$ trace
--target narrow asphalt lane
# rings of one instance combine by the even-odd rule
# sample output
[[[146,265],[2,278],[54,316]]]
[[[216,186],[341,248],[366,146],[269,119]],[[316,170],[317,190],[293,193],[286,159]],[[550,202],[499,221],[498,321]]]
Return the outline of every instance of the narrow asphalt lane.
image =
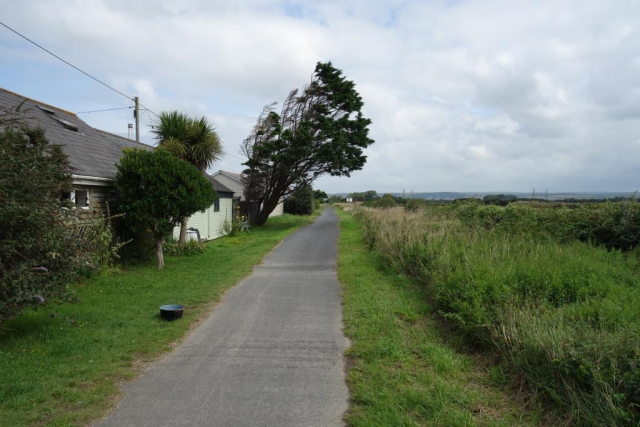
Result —
[[[322,427],[343,425],[342,417],[348,406],[348,390],[345,382],[343,353],[348,343],[342,332],[341,291],[336,272],[338,227],[338,215],[328,207],[314,222],[291,235],[269,254],[253,273],[228,292],[209,318],[169,355],[146,370],[141,378],[125,386],[124,395],[117,408],[98,424],[102,427],[147,426],[271,426]]]

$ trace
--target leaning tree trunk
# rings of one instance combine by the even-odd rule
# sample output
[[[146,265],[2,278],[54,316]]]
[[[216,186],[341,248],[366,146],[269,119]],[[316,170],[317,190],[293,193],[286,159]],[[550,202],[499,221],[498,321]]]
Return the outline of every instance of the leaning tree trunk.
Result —
[[[158,266],[157,265],[158,270],[160,270],[164,268],[163,248],[163,244],[165,240],[164,236],[163,238],[159,239],[156,240],[156,250]]]
[[[253,220],[254,225],[262,225],[266,222],[270,215],[277,206],[279,202],[280,197],[275,198],[273,197],[265,201],[262,206],[260,210],[256,216]]]
[[[182,220],[180,230],[179,241],[179,245],[185,245],[186,243],[186,233],[187,229],[188,217],[183,217]]]

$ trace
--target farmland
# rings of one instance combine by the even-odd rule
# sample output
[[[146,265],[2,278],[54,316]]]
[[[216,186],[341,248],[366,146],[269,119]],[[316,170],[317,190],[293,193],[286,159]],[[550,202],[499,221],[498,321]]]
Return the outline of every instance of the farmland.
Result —
[[[375,251],[386,265],[413,278],[424,291],[424,297],[436,307],[445,324],[472,349],[490,356],[516,387],[520,388],[529,399],[555,409],[571,425],[635,425],[640,419],[640,374],[637,368],[640,358],[640,324],[636,314],[640,308],[640,265],[637,246],[640,233],[640,204],[632,200],[627,202],[587,205],[539,206],[517,203],[505,207],[487,206],[471,201],[441,206],[426,206],[410,211],[400,207],[386,209],[356,208],[351,214],[362,224],[364,241],[370,250]]]

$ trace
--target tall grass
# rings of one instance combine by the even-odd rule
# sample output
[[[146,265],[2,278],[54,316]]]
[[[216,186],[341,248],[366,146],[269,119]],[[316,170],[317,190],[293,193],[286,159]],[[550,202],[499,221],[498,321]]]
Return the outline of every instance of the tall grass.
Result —
[[[363,224],[365,242],[395,267],[420,279],[444,316],[457,326],[472,345],[493,351],[510,371],[530,390],[564,409],[576,425],[634,425],[640,422],[640,321],[637,317],[640,307],[640,284],[638,258],[620,251],[600,247],[563,235],[561,239],[549,231],[552,227],[579,228],[576,224],[553,224],[539,232],[523,219],[535,220],[540,228],[540,218],[502,209],[490,224],[477,211],[471,215],[457,208],[431,208],[408,212],[401,208],[383,209],[358,209],[353,213]]]

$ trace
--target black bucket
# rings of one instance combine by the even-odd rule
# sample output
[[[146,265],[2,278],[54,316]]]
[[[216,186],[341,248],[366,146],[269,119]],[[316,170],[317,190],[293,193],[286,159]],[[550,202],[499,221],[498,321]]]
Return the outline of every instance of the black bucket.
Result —
[[[183,305],[172,304],[168,305],[164,305],[160,307],[160,314],[163,319],[170,321],[177,319],[182,317],[184,309]]]

